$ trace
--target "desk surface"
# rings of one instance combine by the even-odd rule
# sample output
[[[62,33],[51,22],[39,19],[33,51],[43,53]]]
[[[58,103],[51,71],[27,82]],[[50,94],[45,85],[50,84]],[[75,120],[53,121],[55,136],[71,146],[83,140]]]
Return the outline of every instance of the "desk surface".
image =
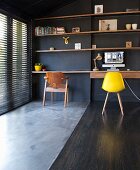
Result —
[[[123,78],[131,78],[136,79],[140,78],[140,71],[120,71],[121,75],[122,73]],[[90,78],[104,78],[104,77],[107,72],[108,71],[91,71],[90,74]]]
[[[32,71],[33,74],[46,74],[46,72],[62,72],[66,74],[90,74],[90,78],[104,78],[104,76],[107,71],[79,71],[81,70],[77,71],[73,70],[74,71]],[[133,79],[137,78],[140,78],[140,71],[120,71],[122,74],[124,78],[135,78]]]

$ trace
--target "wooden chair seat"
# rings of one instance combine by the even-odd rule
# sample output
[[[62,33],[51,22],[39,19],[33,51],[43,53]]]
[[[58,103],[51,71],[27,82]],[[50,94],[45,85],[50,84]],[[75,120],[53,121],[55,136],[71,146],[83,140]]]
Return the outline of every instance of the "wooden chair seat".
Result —
[[[55,88],[50,86],[46,87],[46,92],[65,92],[65,87],[66,85],[65,84],[61,84],[58,88]]]

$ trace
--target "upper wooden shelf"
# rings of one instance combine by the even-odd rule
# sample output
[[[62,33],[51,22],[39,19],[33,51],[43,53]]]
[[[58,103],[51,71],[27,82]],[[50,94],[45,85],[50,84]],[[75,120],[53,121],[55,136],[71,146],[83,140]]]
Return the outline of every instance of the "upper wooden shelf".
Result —
[[[113,50],[111,51],[116,50],[140,50],[140,47],[133,47],[129,48],[123,47],[116,47],[114,48],[99,48],[91,49],[93,48],[85,49],[68,49],[54,50],[37,50],[34,52],[41,53],[48,53],[63,52],[76,52],[91,51],[104,51]]]
[[[140,11],[132,11],[130,12],[113,12],[98,14],[92,14],[94,13],[88,14],[74,15],[63,16],[51,17],[47,17],[37,18],[34,20],[44,20],[59,19],[68,19],[73,18],[88,17],[93,16],[94,17],[107,16],[112,15],[110,16],[115,15],[123,15],[136,14],[140,14]]]
[[[52,36],[56,36],[67,35],[76,35],[91,34],[96,34],[111,33],[123,33],[127,32],[125,33],[130,32],[140,32],[140,29],[135,29],[137,30],[120,30],[106,31],[88,31],[80,32],[76,32],[72,33],[74,32],[59,34],[52,34],[40,35],[36,35],[36,37]]]

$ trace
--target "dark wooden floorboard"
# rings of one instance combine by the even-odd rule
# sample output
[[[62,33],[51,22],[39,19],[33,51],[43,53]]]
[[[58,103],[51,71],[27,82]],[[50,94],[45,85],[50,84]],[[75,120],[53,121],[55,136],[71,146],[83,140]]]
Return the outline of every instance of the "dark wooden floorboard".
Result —
[[[140,103],[124,103],[124,111],[125,115],[123,118],[121,115],[120,109],[117,102],[108,104],[106,110],[104,117],[101,114],[103,103],[97,103],[99,102],[89,105],[85,113],[74,131],[65,146],[52,166],[49,170],[140,170]]]

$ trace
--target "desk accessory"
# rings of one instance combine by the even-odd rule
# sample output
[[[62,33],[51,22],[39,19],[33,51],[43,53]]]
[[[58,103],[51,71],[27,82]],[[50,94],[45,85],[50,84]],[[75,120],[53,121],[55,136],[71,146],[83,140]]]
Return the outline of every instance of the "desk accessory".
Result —
[[[98,70],[97,65],[96,61],[99,60],[97,61],[102,60],[102,57],[99,52],[98,55],[97,54],[96,58],[93,59],[94,63],[94,67],[93,71],[98,71],[99,69]]]

